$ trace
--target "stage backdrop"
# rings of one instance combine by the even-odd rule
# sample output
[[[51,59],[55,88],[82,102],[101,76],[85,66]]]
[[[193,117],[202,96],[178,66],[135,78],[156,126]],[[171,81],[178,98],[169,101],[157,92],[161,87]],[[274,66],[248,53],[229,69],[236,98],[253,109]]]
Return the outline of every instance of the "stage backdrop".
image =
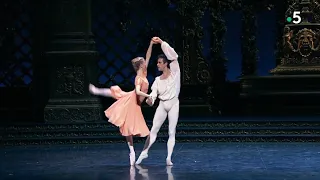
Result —
[[[151,36],[158,36],[169,42],[176,50],[180,56],[183,84],[208,84],[217,91],[219,84],[226,82],[237,82],[239,77],[246,74],[269,75],[269,70],[276,66],[275,48],[280,35],[278,20],[285,17],[275,15],[282,11],[273,7],[277,6],[281,9],[281,5],[269,6],[269,2],[264,1],[263,5],[252,4],[245,2],[231,1],[226,3],[207,1],[200,2],[188,0],[177,3],[168,1],[161,2],[141,1],[93,0],[92,5],[92,30],[95,36],[96,48],[99,53],[99,59],[97,63],[99,70],[98,83],[103,87],[118,85],[129,87],[133,85],[134,73],[129,60],[137,56],[145,56]],[[1,51],[0,82],[2,97],[7,88],[11,91],[18,88],[28,92],[22,95],[30,95],[32,90],[34,57],[41,53],[38,47],[32,46],[40,27],[33,21],[38,7],[33,0],[17,1],[6,1],[1,6],[0,53]],[[156,55],[161,54],[161,49],[157,46],[153,51],[148,78],[151,83],[158,74],[156,66]],[[16,104],[12,98],[23,98],[16,94],[1,103],[2,111],[8,110],[9,103]],[[43,102],[47,100],[47,96],[42,94]],[[40,60],[36,60],[38,66]],[[30,99],[20,100],[27,101]]]

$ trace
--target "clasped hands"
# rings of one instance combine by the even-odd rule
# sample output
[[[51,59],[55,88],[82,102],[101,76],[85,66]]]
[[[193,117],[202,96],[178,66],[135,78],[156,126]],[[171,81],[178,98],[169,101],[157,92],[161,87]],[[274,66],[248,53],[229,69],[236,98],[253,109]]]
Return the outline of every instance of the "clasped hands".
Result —
[[[162,40],[158,37],[153,37],[150,42],[150,44],[161,44],[162,42]]]
[[[150,106],[154,105],[153,104],[152,102],[153,102],[151,95],[148,95],[150,96],[146,99],[146,103]]]

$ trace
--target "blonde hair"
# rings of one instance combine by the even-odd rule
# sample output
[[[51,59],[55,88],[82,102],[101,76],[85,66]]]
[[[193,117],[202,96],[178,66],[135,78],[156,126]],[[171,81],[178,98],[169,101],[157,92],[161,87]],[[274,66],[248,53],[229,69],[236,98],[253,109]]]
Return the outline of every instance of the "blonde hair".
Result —
[[[136,72],[138,71],[141,65],[144,61],[145,59],[142,57],[137,57],[131,60],[131,62],[133,67]]]

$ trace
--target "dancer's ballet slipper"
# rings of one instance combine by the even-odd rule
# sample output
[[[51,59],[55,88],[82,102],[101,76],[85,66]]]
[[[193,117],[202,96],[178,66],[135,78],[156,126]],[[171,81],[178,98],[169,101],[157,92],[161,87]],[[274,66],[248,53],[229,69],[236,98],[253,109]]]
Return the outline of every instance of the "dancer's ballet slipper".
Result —
[[[170,159],[166,159],[166,162],[167,166],[173,166],[173,164],[171,160]]]
[[[129,154],[130,160],[130,164],[132,167],[135,163],[135,158],[136,160],[135,153],[131,153]]]
[[[90,84],[89,85],[89,91],[90,93],[95,95],[97,93],[96,88],[94,85]]]
[[[148,153],[142,152],[139,157],[137,161],[136,162],[137,166],[139,163],[140,165],[143,160],[144,159],[148,158]]]

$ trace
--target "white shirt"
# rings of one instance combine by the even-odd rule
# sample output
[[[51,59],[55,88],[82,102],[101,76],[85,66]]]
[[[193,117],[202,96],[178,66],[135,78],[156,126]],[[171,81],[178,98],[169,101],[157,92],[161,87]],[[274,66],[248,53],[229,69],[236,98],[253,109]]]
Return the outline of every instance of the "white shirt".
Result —
[[[160,100],[165,101],[170,100],[176,97],[177,99],[179,96],[181,84],[181,76],[179,64],[177,58],[178,60],[178,55],[174,50],[167,42],[163,41],[161,45],[162,50],[166,56],[168,60],[172,61],[170,64],[170,76],[165,79],[160,80],[160,76],[156,77],[155,81],[153,83],[151,88],[152,90],[151,94],[150,94],[152,98],[152,104],[153,104],[157,97],[157,95]]]

